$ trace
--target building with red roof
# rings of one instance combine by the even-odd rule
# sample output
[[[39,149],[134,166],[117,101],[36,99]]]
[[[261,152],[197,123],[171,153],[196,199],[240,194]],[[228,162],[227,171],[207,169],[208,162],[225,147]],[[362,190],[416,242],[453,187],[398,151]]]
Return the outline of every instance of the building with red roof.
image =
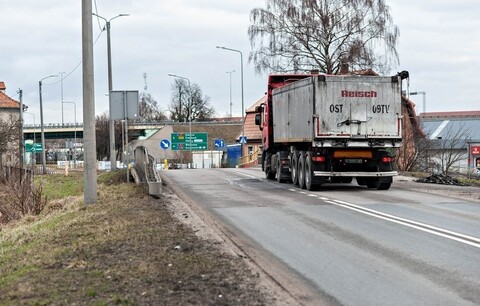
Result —
[[[6,134],[6,131],[0,130],[1,135],[0,136],[0,145],[2,146],[0,149],[0,163],[3,165],[10,165],[14,164],[18,162],[20,155],[19,142],[20,136],[20,131],[18,128],[18,133],[10,132],[16,134],[11,136],[16,140],[12,141],[12,137]],[[20,110],[20,102],[15,100],[10,97],[5,93],[6,87],[4,82],[0,81],[0,121],[4,123],[9,123],[18,124],[19,128]],[[6,126],[3,123],[2,126]]]

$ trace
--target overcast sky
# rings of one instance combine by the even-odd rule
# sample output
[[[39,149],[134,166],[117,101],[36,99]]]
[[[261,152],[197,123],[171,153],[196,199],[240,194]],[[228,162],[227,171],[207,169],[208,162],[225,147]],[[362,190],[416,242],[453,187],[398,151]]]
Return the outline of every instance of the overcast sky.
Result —
[[[255,7],[265,7],[265,0],[115,0],[95,0],[92,9],[108,20],[122,13],[131,15],[114,19],[111,23],[113,90],[136,90],[149,92],[165,111],[171,99],[171,85],[174,80],[168,73],[180,75],[199,85],[205,95],[209,96],[218,116],[227,116],[229,112],[229,71],[236,70],[232,75],[233,115],[241,116],[240,54],[214,48],[219,45],[243,51],[245,109],[263,96],[266,89],[266,75],[257,75],[248,59],[251,48],[247,34],[250,10]],[[62,119],[61,88],[63,82],[63,100],[76,102],[78,122],[82,122],[81,20],[81,1],[28,0],[14,1],[0,0],[2,38],[0,42],[0,80],[6,83],[8,95],[16,99],[18,88],[23,90],[23,102],[29,106],[28,112],[35,114],[25,116],[26,123],[40,123],[38,83],[42,78],[63,72],[64,80],[60,83],[60,77],[44,79],[42,88],[45,123],[60,123]],[[410,91],[426,91],[426,111],[480,110],[480,17],[480,0],[387,0],[394,22],[400,29],[399,53],[400,65],[391,72],[406,70],[410,72]],[[94,39],[99,38],[94,47],[95,87],[96,115],[108,111],[108,97],[106,32],[100,33],[105,23],[93,16]],[[73,104],[64,104],[64,122],[74,122]],[[422,102],[423,95],[410,97],[417,103],[418,111],[423,111]]]

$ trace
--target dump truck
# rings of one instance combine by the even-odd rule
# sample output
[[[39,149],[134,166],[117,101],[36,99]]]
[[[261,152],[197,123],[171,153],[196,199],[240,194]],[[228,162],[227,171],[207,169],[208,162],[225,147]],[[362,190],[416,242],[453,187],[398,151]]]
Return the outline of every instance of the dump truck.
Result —
[[[266,102],[256,107],[255,122],[262,132],[262,148],[261,165],[267,179],[276,179],[280,182],[290,182],[303,189],[312,190],[326,183],[351,183],[354,177],[359,185],[386,191],[390,187],[394,177],[398,173],[394,170],[395,151],[402,143],[402,82],[410,76],[406,70],[392,76],[338,75],[304,74],[274,74],[269,76]]]

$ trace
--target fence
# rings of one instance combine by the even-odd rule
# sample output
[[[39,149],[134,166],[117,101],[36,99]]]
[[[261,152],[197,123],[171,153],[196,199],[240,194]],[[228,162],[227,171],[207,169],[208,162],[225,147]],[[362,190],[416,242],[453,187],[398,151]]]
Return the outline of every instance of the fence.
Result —
[[[258,165],[261,158],[261,150],[260,148],[251,154],[244,156],[242,156],[239,160],[238,168],[239,167],[249,167],[253,166]]]

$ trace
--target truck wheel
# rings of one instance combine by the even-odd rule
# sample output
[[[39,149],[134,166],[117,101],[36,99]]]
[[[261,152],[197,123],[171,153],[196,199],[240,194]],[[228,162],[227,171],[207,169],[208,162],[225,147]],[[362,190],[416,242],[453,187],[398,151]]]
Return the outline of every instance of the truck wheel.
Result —
[[[305,153],[302,151],[299,156],[298,161],[298,184],[299,188],[304,189],[305,187]]]
[[[276,171],[277,180],[279,183],[283,183],[285,181],[282,177],[281,160],[280,160],[281,158],[280,153],[277,153]]]
[[[264,170],[265,168],[266,179],[274,179],[275,177],[275,173],[271,171],[271,165],[270,167],[271,158],[271,154],[267,154],[267,155],[264,160]]]
[[[363,177],[356,177],[356,182],[357,180],[358,185],[363,186],[367,184],[366,181],[367,180]]]
[[[299,181],[298,176],[298,163],[299,159],[298,152],[296,149],[293,153],[292,159],[291,172],[291,177],[293,185],[298,186]]]
[[[307,153],[305,160],[305,164],[304,171],[305,175],[304,176],[305,184],[305,188],[309,191],[310,191],[314,190],[316,186],[314,183],[314,177],[312,164],[311,155],[310,153]]]
[[[366,184],[368,188],[376,188],[378,189],[380,185],[378,178],[369,178],[368,180],[367,178]]]
[[[387,190],[391,187],[391,183],[380,183],[377,189],[380,190]]]

